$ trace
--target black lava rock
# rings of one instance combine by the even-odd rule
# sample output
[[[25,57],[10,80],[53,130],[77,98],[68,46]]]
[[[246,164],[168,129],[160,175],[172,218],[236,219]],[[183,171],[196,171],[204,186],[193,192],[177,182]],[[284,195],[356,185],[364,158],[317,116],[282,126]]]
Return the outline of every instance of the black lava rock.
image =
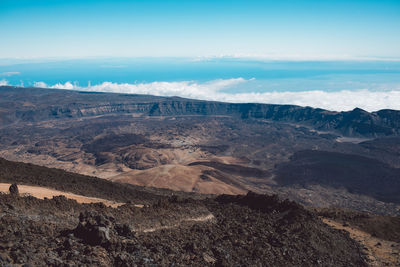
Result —
[[[11,195],[17,195],[19,194],[19,190],[17,184],[15,183],[13,184],[11,184],[10,188],[9,186],[9,191]]]

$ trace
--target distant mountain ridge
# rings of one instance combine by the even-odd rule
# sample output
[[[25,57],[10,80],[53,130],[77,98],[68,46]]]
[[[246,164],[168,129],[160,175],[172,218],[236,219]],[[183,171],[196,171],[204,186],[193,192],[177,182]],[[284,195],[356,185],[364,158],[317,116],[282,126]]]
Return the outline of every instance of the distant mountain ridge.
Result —
[[[309,125],[320,131],[336,131],[346,136],[359,137],[396,136],[400,135],[400,111],[387,109],[371,113],[358,108],[347,112],[335,112],[316,108],[287,105],[247,103],[231,103],[186,99],[178,97],[164,97],[145,95],[87,92],[64,90],[4,86],[0,86],[0,125],[4,126],[19,121],[41,121],[62,118],[74,118],[112,114],[123,114],[138,113],[149,116],[211,115],[220,116],[234,116],[246,119],[262,119]]]

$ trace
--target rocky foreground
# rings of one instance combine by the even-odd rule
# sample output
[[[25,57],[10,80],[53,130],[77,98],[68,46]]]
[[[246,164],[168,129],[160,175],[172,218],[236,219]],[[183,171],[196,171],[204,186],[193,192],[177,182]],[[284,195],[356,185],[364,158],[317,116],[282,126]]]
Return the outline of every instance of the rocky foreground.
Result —
[[[347,233],[336,230],[323,223],[314,212],[308,211],[294,202],[278,200],[276,196],[259,195],[250,193],[245,196],[231,196],[223,195],[214,199],[196,200],[183,198],[175,196],[159,200],[155,203],[139,208],[129,203],[117,208],[107,207],[103,204],[79,204],[75,201],[60,197],[42,200],[31,197],[6,194],[0,195],[0,265],[17,265],[29,263],[33,266],[166,266],[170,265],[219,266],[367,266],[366,257],[359,244],[349,237]]]
[[[322,266],[398,266],[400,262],[400,218],[342,209],[321,209],[305,208],[295,202],[280,199],[275,195],[265,195],[253,193],[238,196],[222,195],[206,195],[135,186],[43,167],[0,159],[0,183],[11,185],[8,193],[0,193],[0,266],[70,266],[188,266]],[[76,196],[103,202],[88,204],[82,204],[62,196],[56,196],[54,191]],[[53,196],[36,195],[44,200],[28,195],[27,188],[51,190]],[[353,235],[362,232],[361,239]],[[112,207],[104,204],[119,203]]]

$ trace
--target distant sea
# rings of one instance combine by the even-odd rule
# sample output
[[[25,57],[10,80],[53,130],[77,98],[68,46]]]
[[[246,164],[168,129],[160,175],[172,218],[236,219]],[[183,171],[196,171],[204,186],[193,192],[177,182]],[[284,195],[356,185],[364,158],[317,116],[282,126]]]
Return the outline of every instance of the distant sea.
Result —
[[[227,58],[135,58],[126,59],[105,58],[91,59],[59,60],[0,60],[0,84],[29,87],[38,86],[83,90],[131,93],[146,93],[160,95],[175,95],[202,99],[237,102],[254,102],[307,105],[335,110],[348,110],[357,106],[371,111],[385,108],[400,109],[400,61],[274,61]],[[351,102],[349,98],[354,98]]]

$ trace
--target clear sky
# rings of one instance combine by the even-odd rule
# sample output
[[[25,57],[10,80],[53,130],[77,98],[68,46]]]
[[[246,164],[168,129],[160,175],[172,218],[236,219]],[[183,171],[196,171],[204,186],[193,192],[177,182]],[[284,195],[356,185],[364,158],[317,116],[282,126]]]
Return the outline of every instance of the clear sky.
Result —
[[[30,57],[135,57],[148,56],[187,57],[229,55],[250,56],[270,55],[278,57],[324,58],[369,57],[400,58],[400,0],[310,0],[236,1],[200,0],[196,1],[184,0],[100,1],[68,0],[0,0],[0,58]]]

